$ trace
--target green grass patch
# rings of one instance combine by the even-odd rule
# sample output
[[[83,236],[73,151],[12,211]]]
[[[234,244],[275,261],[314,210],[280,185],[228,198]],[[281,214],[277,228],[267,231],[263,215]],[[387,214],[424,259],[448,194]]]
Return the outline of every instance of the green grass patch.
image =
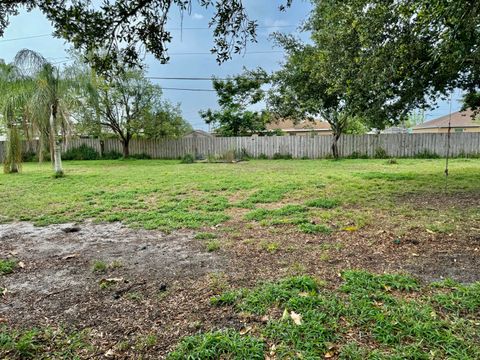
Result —
[[[9,274],[13,272],[17,265],[17,261],[12,259],[0,259],[0,275],[4,275]]]
[[[321,224],[302,223],[297,226],[300,231],[304,233],[311,234],[320,234],[318,233],[325,234],[330,234],[332,233],[332,229],[325,225]]]
[[[74,332],[67,333],[62,329],[42,328],[19,331],[5,327],[0,327],[0,355],[4,359],[78,359],[89,354],[94,357],[93,348],[89,343],[89,335],[88,331]]]
[[[306,202],[305,205],[309,207],[331,209],[338,206],[339,205],[339,201],[335,199],[324,198],[320,198],[318,199],[313,199]]]
[[[327,209],[341,204],[344,211],[335,211],[335,223],[348,224],[347,209],[356,209],[363,214],[387,210],[392,221],[403,221],[406,211],[423,227],[432,222],[431,214],[413,205],[398,206],[398,197],[408,192],[412,199],[421,196],[443,196],[444,188],[443,160],[404,159],[396,166],[386,165],[385,160],[357,159],[339,161],[318,160],[262,161],[255,160],[233,164],[218,164],[198,163],[193,166],[180,165],[178,160],[137,160],[133,161],[111,160],[69,161],[64,164],[66,178],[52,180],[50,164],[25,163],[19,176],[0,175],[0,186],[4,200],[0,209],[0,222],[30,221],[38,225],[79,222],[89,219],[99,222],[120,221],[129,226],[170,231],[183,228],[198,229],[214,226],[230,220],[230,207],[243,207],[252,209],[261,204],[271,204],[270,209],[292,204],[295,213],[290,215],[260,210],[246,216],[246,221],[262,221],[266,224],[298,224],[309,221],[316,209]],[[451,159],[448,191],[453,199],[457,194],[463,197],[480,192],[480,184],[477,180],[480,167],[480,159]],[[439,209],[437,217],[456,215],[453,225],[460,221],[465,222],[465,210],[458,206]],[[298,203],[306,204],[305,210],[298,208]]]
[[[207,232],[200,232],[195,235],[195,239],[203,240],[207,240],[214,239],[217,237],[216,234]]]
[[[213,306],[233,306],[236,311],[259,315],[269,314],[278,309],[265,325],[260,328],[256,340],[265,348],[265,354],[269,351],[268,344],[275,344],[274,356],[279,359],[317,359],[336,356],[340,359],[478,359],[480,355],[480,344],[478,340],[478,316],[480,309],[480,283],[465,285],[452,282],[422,286],[415,278],[401,274],[373,274],[363,271],[348,270],[342,273],[343,283],[336,290],[321,288],[313,278],[306,276],[297,276],[271,283],[264,283],[252,289],[231,290],[211,299]],[[213,333],[223,338],[207,343],[203,340],[211,339],[212,333],[197,335],[195,344],[190,338],[188,351],[183,341],[179,347],[186,359],[190,354],[197,354],[197,344],[201,344],[201,352],[214,351],[218,343],[233,337],[239,347],[243,343],[230,330],[226,339],[219,333]],[[244,338],[252,341],[251,337]]]
[[[206,244],[206,248],[208,252],[212,252],[216,251],[220,249],[220,243],[218,240],[212,239],[213,240],[209,240]]]
[[[253,337],[240,335],[236,332],[232,330],[214,332],[188,337],[184,339],[178,348],[167,356],[167,360],[202,359],[221,359],[244,360],[246,359],[259,360],[264,360],[264,345],[262,341]]]

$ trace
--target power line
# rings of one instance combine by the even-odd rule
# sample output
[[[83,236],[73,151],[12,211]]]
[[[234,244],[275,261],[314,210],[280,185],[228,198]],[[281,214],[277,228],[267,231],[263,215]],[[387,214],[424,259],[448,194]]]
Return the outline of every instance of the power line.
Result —
[[[207,77],[165,77],[151,76],[147,76],[145,77],[149,79],[162,80],[178,80],[197,81],[207,81],[218,80],[225,81],[229,79],[225,78]]]
[[[247,51],[241,55],[260,54],[281,53],[285,52],[284,51],[280,50],[270,50],[268,51]],[[183,55],[212,55],[212,53],[210,52],[181,52],[179,53],[166,53],[169,55],[176,55],[174,56]]]
[[[171,90],[184,91],[201,92],[215,92],[215,90],[209,89],[191,88],[185,88],[167,87],[161,87],[163,91],[164,90]]]
[[[21,37],[5,39],[0,39],[0,42],[7,42],[21,40],[36,38],[52,36],[51,32],[46,34],[34,35],[32,35]],[[195,30],[210,30],[213,28],[207,27],[178,27],[176,28],[167,28],[164,30],[169,31],[174,31]],[[296,25],[273,25],[271,26],[257,26],[257,29],[280,28],[289,28],[296,27]]]
[[[42,37],[51,36],[50,32],[49,34],[33,35],[22,37],[6,39],[1,39],[0,42],[7,42],[21,40],[34,38],[38,38]]]

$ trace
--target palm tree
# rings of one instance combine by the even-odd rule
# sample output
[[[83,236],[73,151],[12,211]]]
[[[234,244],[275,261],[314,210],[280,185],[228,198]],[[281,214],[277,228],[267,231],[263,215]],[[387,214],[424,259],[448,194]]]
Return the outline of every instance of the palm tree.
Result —
[[[6,130],[7,137],[4,161],[4,173],[15,173],[20,172],[22,156],[22,149],[21,134],[23,122],[23,116],[22,112],[25,108],[28,97],[29,88],[27,83],[20,74],[19,70],[15,65],[0,63],[0,117]]]
[[[75,97],[74,92],[75,82],[70,79],[64,77],[60,69],[48,61],[40,54],[31,50],[25,49],[18,52],[13,63],[22,71],[23,76],[29,79],[35,84],[35,88],[27,105],[28,116],[31,121],[31,125],[35,130],[39,137],[39,152],[40,156],[44,153],[46,142],[50,143],[50,150],[51,156],[54,166],[55,176],[60,177],[64,175],[61,158],[61,140],[66,138],[70,131],[70,124],[68,111],[71,100]]]

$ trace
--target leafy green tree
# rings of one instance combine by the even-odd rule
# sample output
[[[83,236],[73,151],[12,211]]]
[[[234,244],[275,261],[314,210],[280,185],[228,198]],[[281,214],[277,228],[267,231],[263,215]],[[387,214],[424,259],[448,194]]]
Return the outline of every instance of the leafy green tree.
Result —
[[[152,109],[147,115],[142,126],[143,130],[141,135],[149,139],[174,138],[178,138],[182,137],[193,130],[191,125],[183,118],[179,104],[174,105],[167,101],[161,101],[157,107]]]
[[[319,16],[316,27],[329,28],[338,49],[336,58],[331,59],[338,65],[350,60],[363,70],[352,77],[347,89],[349,93],[354,94],[352,105],[358,113],[366,114],[379,113],[386,118],[396,120],[406,117],[408,113],[417,108],[429,108],[440,98],[458,87],[467,93],[466,104],[473,107],[480,105],[479,98],[473,95],[479,90],[480,78],[480,54],[478,50],[480,46],[480,1],[384,0],[315,0],[316,11],[336,17],[336,22],[322,24]],[[353,57],[350,51],[352,44],[350,37],[341,36],[347,32],[357,33],[357,50]]]
[[[337,26],[340,15],[335,8],[329,6],[329,1],[317,1],[315,10],[305,25],[305,29],[311,31],[311,43],[305,44],[291,36],[279,34],[275,36],[276,42],[285,49],[287,56],[282,68],[272,76],[272,87],[268,100],[269,106],[276,117],[287,118],[297,121],[320,118],[328,122],[332,130],[332,153],[335,158],[339,157],[338,146],[338,141],[341,135],[359,121],[355,109],[355,94],[348,90],[351,84],[361,78],[361,67],[356,63],[355,59],[359,51],[358,35],[351,26]],[[337,45],[338,37],[350,45],[340,50]],[[374,124],[365,115],[361,120]],[[376,117],[376,122],[380,124],[382,117]]]
[[[242,0],[141,0],[127,1],[121,0],[103,1],[100,7],[97,2],[87,1],[41,0],[9,0],[0,2],[0,37],[9,23],[9,17],[17,15],[21,9],[39,9],[51,22],[55,29],[55,35],[68,41],[84,53],[95,53],[90,59],[97,70],[112,69],[119,60],[130,65],[140,65],[144,48],[162,62],[168,62],[167,45],[172,39],[171,32],[165,28],[173,9],[180,10],[182,18],[185,12],[190,12],[195,5],[206,10],[213,7],[213,14],[209,25],[213,28],[214,46],[211,52],[216,54],[219,62],[229,59],[232,53],[240,53],[249,40],[255,40],[257,23],[249,19]],[[291,0],[286,0],[281,9],[290,5]],[[103,55],[96,52],[100,49],[108,49]]]
[[[217,94],[220,110],[211,110],[201,111],[200,114],[207,124],[212,124],[215,128],[216,133],[222,136],[243,136],[261,132],[265,130],[265,126],[270,120],[270,115],[266,110],[258,111],[248,110],[248,107],[259,103],[265,98],[265,92],[262,87],[268,80],[265,72],[258,70],[224,80],[213,79],[213,86]]]
[[[95,136],[105,131],[115,134],[121,141],[123,148],[123,155],[127,158],[130,154],[129,147],[131,139],[142,136],[154,138],[165,137],[178,137],[184,135],[190,128],[182,117],[178,106],[174,106],[162,99],[162,91],[160,87],[151,83],[145,76],[144,71],[140,69],[127,70],[108,77],[98,76],[89,69],[83,76],[91,79],[90,87],[85,89],[84,95],[80,98],[81,108],[75,112],[78,123],[84,132],[93,129]]]

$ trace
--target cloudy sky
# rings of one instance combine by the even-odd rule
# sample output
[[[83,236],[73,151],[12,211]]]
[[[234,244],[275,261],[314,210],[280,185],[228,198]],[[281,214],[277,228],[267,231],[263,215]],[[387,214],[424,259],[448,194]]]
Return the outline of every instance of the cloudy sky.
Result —
[[[147,57],[148,75],[154,77],[223,77],[240,73],[244,67],[250,69],[261,67],[269,71],[278,69],[283,58],[282,50],[274,47],[269,35],[275,31],[290,33],[297,33],[298,26],[307,16],[311,8],[309,1],[295,1],[293,6],[285,12],[280,12],[277,7],[285,0],[244,0],[245,5],[251,18],[256,19],[259,25],[258,34],[258,42],[249,45],[244,55],[237,55],[230,61],[218,66],[214,56],[209,53],[213,45],[211,31],[208,27],[208,22],[212,12],[194,5],[190,14],[184,14],[182,31],[180,28],[180,15],[174,10],[171,14],[168,26],[172,31],[173,39],[169,48],[170,64],[162,65],[152,57]],[[53,62],[61,66],[68,63],[67,52],[71,46],[62,40],[51,37],[52,27],[40,11],[24,12],[13,18],[0,43],[0,57],[9,63],[20,49],[26,48],[38,51]],[[184,117],[196,128],[208,129],[198,113],[201,110],[217,107],[215,92],[175,90],[166,88],[212,89],[211,81],[151,80],[164,87],[164,97],[175,103],[180,103]],[[440,103],[439,108],[426,114],[426,121],[447,114],[450,107],[447,101]],[[460,94],[455,92],[452,103],[452,111],[458,110]],[[306,38],[306,33],[300,37]]]

